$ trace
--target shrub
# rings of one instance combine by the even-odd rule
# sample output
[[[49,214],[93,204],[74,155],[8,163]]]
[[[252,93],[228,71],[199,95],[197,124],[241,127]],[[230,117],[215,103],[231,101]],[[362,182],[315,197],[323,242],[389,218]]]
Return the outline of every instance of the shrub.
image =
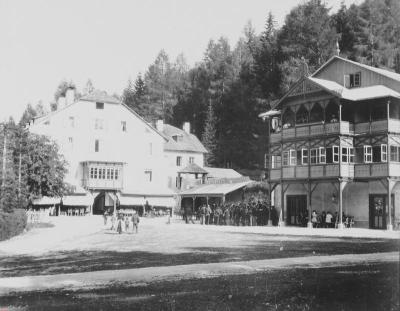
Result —
[[[10,212],[6,212],[0,211],[0,241],[5,240],[17,235],[21,234],[25,228],[27,224],[27,217],[25,209],[16,209]]]

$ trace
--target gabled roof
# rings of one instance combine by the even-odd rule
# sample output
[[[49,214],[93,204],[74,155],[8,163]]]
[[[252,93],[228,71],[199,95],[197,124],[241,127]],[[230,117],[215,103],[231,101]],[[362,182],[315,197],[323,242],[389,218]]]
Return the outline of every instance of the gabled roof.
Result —
[[[96,102],[100,102],[114,104],[120,104],[121,102],[120,100],[114,97],[107,94],[107,92],[98,90],[96,90],[89,94],[87,94],[85,95],[80,98],[80,100]]]
[[[183,169],[179,171],[179,173],[183,173],[200,174],[207,174],[208,172],[196,164],[194,163],[190,163]]]
[[[162,133],[168,138],[168,142],[166,142],[164,146],[164,150],[169,151],[181,151],[203,153],[207,153],[207,150],[196,136],[188,133],[183,130],[167,124],[164,124]],[[174,136],[179,137],[178,141],[174,141]]]
[[[181,196],[223,196],[237,190],[242,188],[254,182],[248,179],[247,181],[235,183],[212,184],[206,184],[200,185],[194,188],[183,191],[178,194]]]
[[[118,104],[124,107],[133,114],[141,121],[151,130],[152,130],[162,137],[166,142],[169,139],[162,133],[155,128],[136,112],[132,109],[117,99],[113,97],[108,95],[105,91],[95,91],[88,95],[83,96],[78,100],[66,106],[60,108],[45,115],[33,119],[37,122],[41,122],[47,120],[53,116],[65,110],[81,101],[101,102],[113,104]],[[99,96],[95,95],[98,94]]]
[[[237,178],[242,177],[242,175],[236,171],[232,169],[222,168],[206,167],[204,168],[208,173],[208,178]]]
[[[389,97],[393,97],[400,98],[400,94],[397,92],[385,86],[381,85],[377,85],[366,87],[361,87],[349,89],[346,88],[333,81],[321,79],[310,77],[306,78],[315,83],[327,91],[340,98],[352,101],[356,101],[372,99],[376,98]]]
[[[336,60],[340,60],[346,62],[347,62],[365,69],[375,72],[379,74],[400,82],[400,74],[387,70],[370,66],[346,59],[336,55],[332,57],[317,70],[311,75],[311,78],[315,76],[327,66],[331,63]]]

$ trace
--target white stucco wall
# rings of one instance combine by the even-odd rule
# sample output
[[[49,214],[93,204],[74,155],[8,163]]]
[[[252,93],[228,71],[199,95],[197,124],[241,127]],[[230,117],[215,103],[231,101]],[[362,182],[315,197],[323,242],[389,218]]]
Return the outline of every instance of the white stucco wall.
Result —
[[[60,147],[60,151],[65,157],[69,165],[66,181],[74,185],[81,185],[82,172],[80,163],[87,161],[124,162],[123,175],[123,193],[134,193],[148,191],[156,193],[167,188],[167,163],[163,150],[164,138],[157,132],[153,130],[124,106],[119,104],[104,104],[104,109],[96,109],[96,102],[80,101],[36,122],[30,126],[30,132],[47,135],[58,143]],[[103,129],[95,129],[96,118],[103,120]],[[144,170],[152,170],[152,182],[148,182]],[[100,140],[100,152],[95,152],[95,139]],[[121,121],[126,121],[126,132],[122,131]],[[74,117],[74,126],[71,125],[70,117]],[[46,119],[50,122],[47,126]],[[72,144],[68,141],[72,138]]]

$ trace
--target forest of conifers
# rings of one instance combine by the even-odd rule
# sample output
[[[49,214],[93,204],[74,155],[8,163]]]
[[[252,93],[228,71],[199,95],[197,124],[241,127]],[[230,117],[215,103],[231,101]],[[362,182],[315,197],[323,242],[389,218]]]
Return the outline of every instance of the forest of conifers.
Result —
[[[257,116],[269,108],[272,102],[284,94],[292,83],[298,80],[304,72],[304,62],[308,63],[308,72],[312,72],[335,54],[337,41],[340,47],[340,56],[366,64],[400,72],[400,0],[366,0],[360,4],[347,7],[343,4],[337,12],[331,13],[329,7],[321,0],[310,0],[293,8],[286,17],[282,26],[277,29],[273,14],[266,14],[264,31],[256,33],[250,22],[244,26],[242,37],[236,42],[229,42],[224,36],[217,40],[210,40],[201,60],[192,67],[187,66],[184,55],[179,55],[174,61],[162,50],[144,73],[138,75],[134,81],[129,80],[125,89],[121,90],[120,99],[151,123],[160,118],[166,122],[180,127],[185,120],[191,122],[193,133],[199,137],[210,152],[207,158],[208,165],[252,170],[263,168],[263,160],[267,139],[266,125]],[[55,95],[55,100],[62,94],[68,83],[62,82]],[[83,93],[92,91],[93,87],[90,80]]]

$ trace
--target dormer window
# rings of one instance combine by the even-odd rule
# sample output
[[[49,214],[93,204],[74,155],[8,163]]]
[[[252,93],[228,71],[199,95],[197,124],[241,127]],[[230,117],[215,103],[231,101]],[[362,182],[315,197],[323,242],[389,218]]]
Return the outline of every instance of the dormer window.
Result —
[[[172,138],[173,138],[175,142],[181,142],[183,138],[183,136],[181,135],[173,135]]]
[[[96,109],[104,109],[104,103],[102,102],[96,102]]]
[[[349,77],[350,75],[350,88],[356,87],[360,87],[361,85],[361,72],[357,72],[359,73],[350,74]]]

